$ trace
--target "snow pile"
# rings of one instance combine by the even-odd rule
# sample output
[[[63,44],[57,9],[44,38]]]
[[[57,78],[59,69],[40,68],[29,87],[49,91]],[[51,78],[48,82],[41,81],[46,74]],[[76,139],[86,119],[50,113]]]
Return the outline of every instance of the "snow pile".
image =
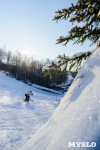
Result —
[[[19,149],[22,150],[74,150],[83,150],[81,149],[88,150],[92,150],[95,148],[83,147],[67,147],[69,146],[69,142],[87,142],[92,143],[90,142],[95,142],[96,144],[95,150],[100,150],[100,49],[99,47],[85,63],[76,77],[72,85],[67,93],[64,97],[52,116],[46,124],[42,126],[29,142],[24,145],[24,146]]]

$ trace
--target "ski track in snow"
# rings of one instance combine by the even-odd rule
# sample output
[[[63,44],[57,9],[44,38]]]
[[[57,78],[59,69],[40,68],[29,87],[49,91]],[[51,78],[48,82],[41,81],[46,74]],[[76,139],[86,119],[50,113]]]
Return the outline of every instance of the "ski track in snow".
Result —
[[[20,146],[26,143],[39,128],[48,120],[54,111],[57,106],[59,101],[63,95],[56,96],[58,95],[55,94],[46,92],[39,90],[27,85],[20,81],[17,81],[16,79],[6,76],[3,71],[0,71],[0,150],[14,150],[19,149]],[[24,95],[26,91],[31,90],[32,90],[34,95],[30,98],[34,101],[27,102],[24,102]]]

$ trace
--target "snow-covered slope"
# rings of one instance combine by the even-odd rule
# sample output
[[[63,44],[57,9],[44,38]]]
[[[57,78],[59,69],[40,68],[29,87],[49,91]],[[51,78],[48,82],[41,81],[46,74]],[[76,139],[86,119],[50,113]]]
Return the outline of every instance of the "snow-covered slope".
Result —
[[[57,106],[58,105],[58,101],[61,99],[62,95],[59,95],[42,91],[34,88],[33,87],[16,80],[16,79],[8,77],[3,71],[0,71],[0,150],[16,150],[16,149],[20,150],[19,146],[20,147],[28,141],[32,136],[50,117]],[[27,102],[24,102],[24,95],[28,90],[32,90],[34,95],[30,98],[34,101]]]
[[[84,65],[79,72],[74,81],[72,85],[67,93],[63,98],[57,109],[55,111],[51,118],[49,119],[47,123],[44,124],[32,138],[31,140],[22,147],[21,146],[20,150],[81,150],[85,150],[90,149],[88,150],[92,150],[95,148],[83,147],[67,147],[69,146],[69,142],[88,142],[93,144],[92,142],[96,142],[93,146],[96,144],[95,150],[100,150],[100,48],[98,48],[93,54],[85,63]]]

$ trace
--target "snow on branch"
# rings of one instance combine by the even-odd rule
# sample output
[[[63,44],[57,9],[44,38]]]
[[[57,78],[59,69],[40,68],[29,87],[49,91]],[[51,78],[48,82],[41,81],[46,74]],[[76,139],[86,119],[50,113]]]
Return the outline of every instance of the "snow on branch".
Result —
[[[51,61],[45,66],[44,66],[42,70],[44,71],[42,72],[48,72],[48,73],[59,70],[62,71],[66,71],[77,72],[80,68],[84,60],[85,60],[94,52],[92,51],[88,51],[86,52],[81,52],[77,53],[72,56],[68,57],[70,56],[65,56],[65,54],[63,55],[59,55],[56,60],[57,61]]]
[[[100,16],[100,9],[99,11],[97,16]]]

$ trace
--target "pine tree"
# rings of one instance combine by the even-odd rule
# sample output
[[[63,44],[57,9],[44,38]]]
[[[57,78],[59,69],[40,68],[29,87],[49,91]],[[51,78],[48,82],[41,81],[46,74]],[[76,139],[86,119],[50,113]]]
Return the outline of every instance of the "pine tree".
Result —
[[[62,43],[62,42],[66,45],[70,40],[74,40],[74,43],[85,43],[83,42],[87,39],[91,41],[92,42],[91,44],[95,43],[99,40],[100,36],[100,0],[78,0],[75,6],[72,2],[71,7],[56,11],[55,13],[57,14],[54,18],[53,20],[57,20],[64,19],[64,20],[69,19],[69,23],[70,21],[72,24],[76,22],[79,23],[83,23],[83,26],[82,26],[79,24],[80,26],[77,25],[75,26],[69,31],[67,36],[62,36],[57,39],[57,43]]]
[[[65,46],[70,40],[74,41],[74,44],[82,43],[82,45],[85,41],[86,40],[90,40],[92,44],[97,42],[97,45],[100,46],[100,40],[99,42],[100,34],[100,0],[77,0],[76,4],[74,6],[73,2],[69,8],[65,8],[61,10],[56,11],[56,16],[54,16],[53,20],[56,20],[58,23],[58,20],[65,20],[69,19],[69,23],[70,22],[73,24],[77,22],[77,25],[76,25],[69,31],[67,36],[60,36],[57,40],[57,44],[60,43],[64,43]],[[94,52],[92,51],[88,51],[90,52],[78,53],[70,57],[64,55],[62,56],[59,55],[57,59],[57,62],[51,62],[45,66],[44,65],[43,71],[46,73],[54,73],[52,72],[57,70],[66,71],[73,71],[73,70],[77,72],[79,70],[84,59],[86,59]],[[79,23],[79,27],[78,25]],[[82,25],[83,23],[83,27]]]

